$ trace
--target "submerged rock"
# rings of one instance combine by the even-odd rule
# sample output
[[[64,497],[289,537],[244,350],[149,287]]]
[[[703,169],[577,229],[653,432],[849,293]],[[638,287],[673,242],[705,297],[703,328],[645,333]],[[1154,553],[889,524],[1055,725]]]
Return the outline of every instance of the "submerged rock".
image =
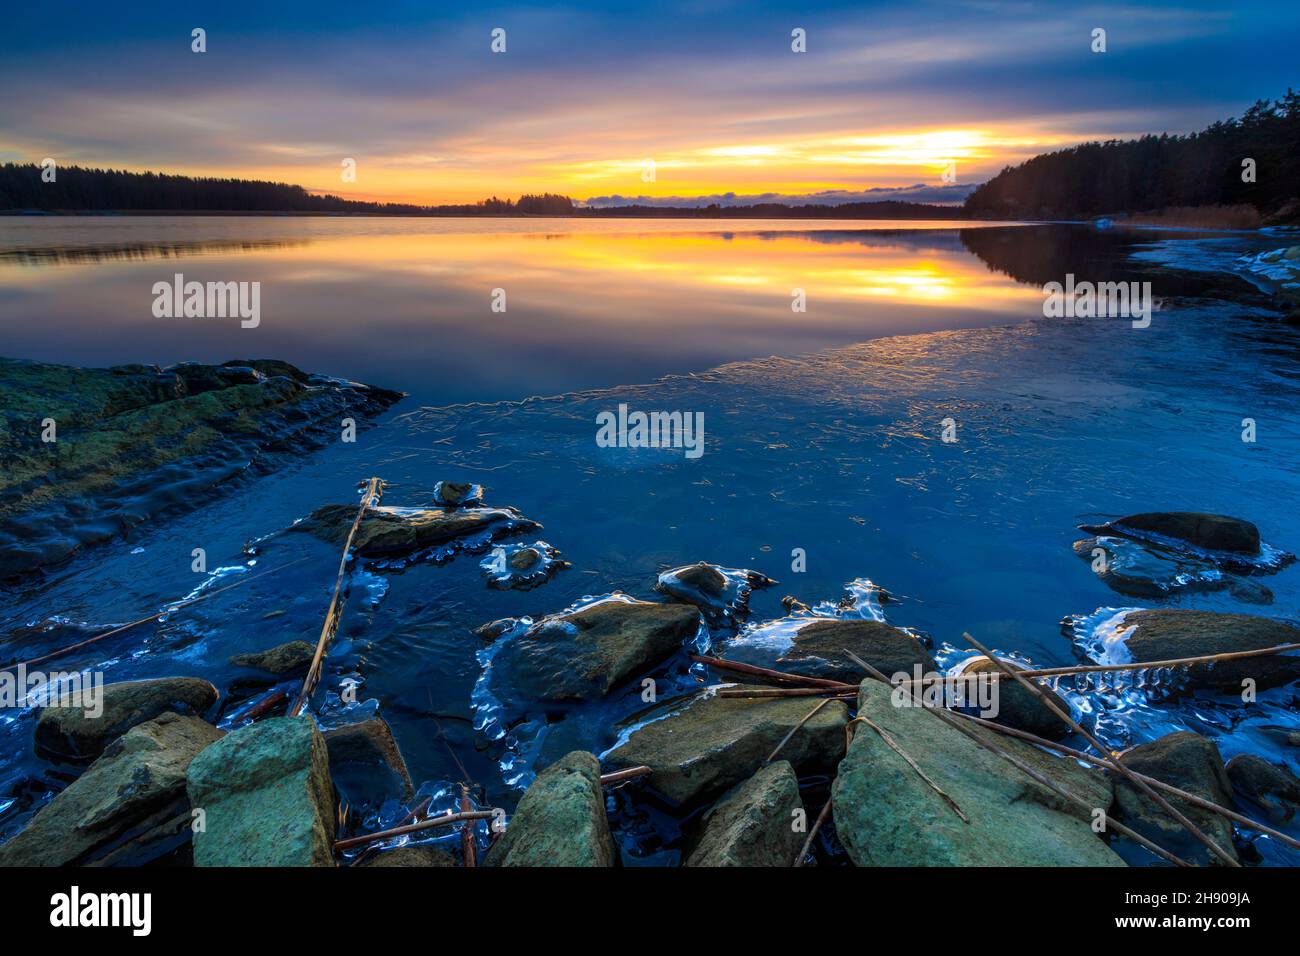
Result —
[[[1259,649],[1300,642],[1300,627],[1263,617],[1179,609],[1158,609],[1129,612],[1123,619],[1123,627],[1131,628],[1124,643],[1133,661],[1139,663]],[[1253,679],[1260,690],[1283,685],[1300,678],[1300,658],[1287,655],[1272,655],[1194,665],[1185,670],[1190,686],[1213,688],[1225,692],[1241,692],[1245,678]]]
[[[88,715],[85,706],[49,706],[42,711],[35,730],[35,742],[38,755],[60,760],[83,761],[94,759],[114,740],[131,728],[166,713],[203,715],[217,702],[218,690],[208,681],[197,678],[163,678],[110,684],[103,686],[102,713]]]
[[[816,706],[805,698],[736,699],[707,694],[668,704],[669,713],[634,728],[622,743],[605,755],[606,764],[617,770],[646,764],[653,770],[647,781],[650,787],[671,804],[684,807],[696,805],[723,792],[754,774],[785,736]],[[844,754],[847,708],[842,701],[830,701],[796,731],[779,753],[800,775],[830,773]]]
[[[1068,802],[922,707],[895,707],[888,686],[868,679],[860,687],[859,712],[881,727],[964,812],[968,823],[871,727],[859,724],[833,784],[832,809],[837,835],[857,866],[1124,866],[1123,861],[1090,829],[1091,814]],[[1112,799],[1106,777],[1019,741],[981,728],[972,730],[1093,806],[1106,811]]]
[[[194,833],[194,865],[199,866],[334,866],[332,845],[335,831],[335,810],[326,744],[310,716],[269,718],[234,731],[199,754],[188,767],[187,789],[192,806],[204,810],[204,828]]]
[[[1231,785],[1216,745],[1207,738],[1189,731],[1179,731],[1133,748],[1121,755],[1120,762],[1129,769],[1161,781],[1227,808],[1233,807]],[[1217,858],[1166,811],[1121,776],[1115,775],[1116,815],[1123,823],[1163,848],[1196,865],[1218,864]],[[1235,858],[1233,825],[1223,817],[1167,794],[1161,795],[1222,849]]]
[[[542,584],[557,572],[571,567],[570,562],[560,559],[558,550],[545,542],[539,540],[530,545],[498,545],[480,562],[480,567],[487,578],[488,585],[493,588],[527,590]]]
[[[226,481],[267,472],[287,454],[309,450],[336,433],[341,416],[373,417],[400,399],[399,393],[302,373],[286,363],[247,359],[220,366],[183,365],[169,369],[140,365],[87,369],[0,358],[0,446],[5,449],[4,469],[0,470],[0,579],[25,574],[66,559],[83,546],[105,541],[155,516],[193,508]],[[48,420],[57,428],[57,441],[46,441]]]
[[[591,753],[575,751],[548,767],[535,779],[522,798],[504,833],[490,849],[484,861],[485,866],[524,867],[609,867],[615,864],[617,853],[609,830],[600,778],[600,765]]]
[[[1254,754],[1239,754],[1228,761],[1225,770],[1236,794],[1252,801],[1267,810],[1276,822],[1290,821],[1300,807],[1300,779],[1285,766],[1273,764]]]
[[[684,864],[691,867],[788,867],[792,865],[806,835],[794,829],[796,812],[803,809],[796,776],[790,764],[783,760],[768,765],[736,787],[705,814],[701,822],[701,830]]]
[[[693,607],[613,598],[603,600],[569,613],[545,618],[516,637],[500,642],[492,666],[506,676],[504,686],[535,700],[586,700],[606,695],[618,685],[667,659],[698,631],[699,615]]]
[[[675,600],[696,606],[709,617],[720,622],[743,616],[748,612],[748,601],[753,589],[770,587],[777,582],[760,573],[751,570],[723,568],[703,562],[662,572],[655,588]]]
[[[471,483],[438,481],[433,490],[434,502],[444,507],[453,508],[480,504],[483,496],[483,486]]]
[[[843,653],[848,650],[890,677],[901,671],[912,677],[917,666],[925,673],[935,672],[938,666],[916,637],[881,621],[858,619],[838,620],[820,620],[799,628],[793,637],[793,647],[783,653],[776,663],[778,669],[829,679],[855,683],[865,676],[861,668]]]
[[[383,851],[370,855],[353,865],[360,867],[454,867],[457,863],[449,853],[429,845],[419,845],[406,845]]]
[[[1117,534],[1123,536],[1157,535],[1209,550],[1255,555],[1260,554],[1260,535],[1254,523],[1236,517],[1195,512],[1154,512],[1130,515],[1099,525],[1079,525],[1080,529],[1092,534]]]
[[[236,655],[229,658],[231,664],[238,666],[258,669],[277,676],[283,676],[306,670],[314,657],[316,646],[300,640],[286,643],[263,651]]]
[[[378,717],[358,723],[329,730],[323,734],[327,746],[331,779],[338,790],[351,804],[379,805],[388,800],[410,801],[414,794],[414,789],[405,761],[387,723]]]
[[[1209,592],[1227,590],[1237,599],[1248,603],[1267,604],[1273,601],[1272,591],[1252,578],[1236,573],[1259,574],[1275,572],[1289,562],[1291,555],[1273,551],[1267,556],[1248,563],[1238,558],[1222,559],[1219,553],[1165,546],[1149,540],[1105,535],[1074,542],[1073,549],[1078,556],[1089,562],[1098,578],[1117,593],[1147,599],[1162,599],[1181,592]]]
[[[186,796],[186,773],[194,757],[222,736],[222,732],[196,717],[167,713],[134,726],[109,745],[92,765],[32,818],[26,828],[0,847],[0,866],[52,866],[98,864],[143,865],[175,849],[188,839],[191,822],[190,806]]]
[[[380,506],[368,509],[359,526],[353,542],[353,552],[364,557],[380,557],[406,555],[474,536],[490,541],[504,536],[536,530],[542,527],[510,508],[464,508],[452,510],[401,508]],[[289,530],[309,533],[332,544],[343,546],[355,519],[359,505],[324,505]]]
[[[1071,728],[1029,690],[1011,677],[996,679],[996,701],[998,714],[990,719],[1001,724],[1028,732],[1047,739],[1058,740],[1072,733]],[[955,675],[993,674],[999,672],[995,664],[986,657],[980,656],[963,663]],[[1037,681],[1034,685],[1058,708],[1067,715],[1071,714],[1070,705],[1050,688]],[[1013,670],[1025,670],[1023,666],[1011,661],[1003,660],[1003,664]]]

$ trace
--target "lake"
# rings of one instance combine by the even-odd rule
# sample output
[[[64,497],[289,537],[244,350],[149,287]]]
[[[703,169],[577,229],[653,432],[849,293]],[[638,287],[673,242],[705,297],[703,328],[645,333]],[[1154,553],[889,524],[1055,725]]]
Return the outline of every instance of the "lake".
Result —
[[[1090,227],[941,223],[305,219],[251,218],[0,219],[0,320],[6,356],[85,365],[265,357],[410,393],[376,425],[231,495],[87,553],[44,581],[0,594],[0,630],[58,618],[97,629],[141,617],[196,589],[189,554],[200,543],[212,558],[211,585],[259,567],[298,563],[63,664],[104,669],[109,680],[193,673],[228,688],[238,675],[227,656],[299,638],[314,641],[338,561],[337,551],[302,535],[268,537],[327,502],[355,502],[357,481],[376,474],[388,481],[385,504],[427,506],[439,479],[482,483],[489,504],[516,506],[573,566],[531,591],[489,589],[480,554],[453,553],[359,570],[319,696],[325,724],[379,711],[391,724],[416,780],[440,807],[451,781],[471,777],[489,801],[511,807],[533,769],[576,747],[603,752],[640,705],[624,696],[556,714],[512,700],[475,628],[497,618],[544,615],[616,590],[647,599],[661,571],[701,560],[763,572],[781,583],[752,597],[753,621],[783,618],[782,596],[834,604],[852,582],[869,581],[893,594],[887,620],[925,635],[942,661],[960,657],[963,631],[1035,665],[1067,665],[1080,658],[1060,622],[1106,609],[1153,605],[1111,591],[1071,549],[1080,524],[1139,511],[1196,509],[1252,519],[1269,546],[1300,549],[1300,378],[1295,341],[1249,284],[1227,272],[1185,269],[1135,254],[1189,235],[1101,232]],[[1300,728],[1286,691],[1267,692],[1252,711],[1212,698],[1158,703],[1079,690],[1068,697],[1118,747],[1187,727],[1215,738],[1225,758],[1246,751],[1300,767],[1277,733]],[[1144,330],[1121,318],[1044,319],[1042,285],[1070,274],[1096,281],[1149,281],[1160,306]],[[155,319],[151,287],[179,272],[188,280],[262,282],[261,324],[248,330],[235,319]],[[0,834],[12,832],[61,784],[29,753],[30,711],[1,718]],[[703,454],[599,446],[596,417],[620,406],[703,414]],[[1185,592],[1158,604],[1293,618],[1300,603],[1300,570],[1268,575],[1266,607],[1227,591]],[[675,852],[673,824],[639,820],[619,837],[626,863],[661,861]],[[1254,233],[1224,239],[1227,258],[1284,243]],[[683,655],[661,674],[666,686],[685,689],[698,679]],[[1291,851],[1259,837],[1255,862],[1296,864]],[[348,678],[363,685],[356,704],[337,695]],[[1243,418],[1258,422],[1258,440],[1242,442]],[[402,815],[391,807],[365,821],[377,825]],[[506,311],[492,311],[493,289],[505,289]],[[731,634],[703,635],[724,649]],[[807,311],[791,310],[801,288]]]

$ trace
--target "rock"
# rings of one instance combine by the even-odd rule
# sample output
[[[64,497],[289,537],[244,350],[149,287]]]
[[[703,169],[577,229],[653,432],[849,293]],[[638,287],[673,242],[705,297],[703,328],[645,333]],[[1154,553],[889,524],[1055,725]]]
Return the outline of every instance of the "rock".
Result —
[[[998,714],[990,719],[998,723],[1028,732],[1047,739],[1058,740],[1070,734],[1072,729],[1027,689],[1013,679],[1005,677],[997,680],[996,698]],[[986,657],[980,656],[965,663],[960,674],[977,674],[996,673],[999,669]],[[1053,704],[1067,714],[1071,714],[1070,705],[1050,688],[1041,683],[1036,683],[1036,687],[1050,699]],[[1014,670],[1025,670],[1022,666],[1010,661],[1002,660],[1003,664]]]
[[[518,693],[539,700],[587,700],[608,694],[614,687],[658,664],[677,651],[699,628],[699,615],[694,607],[638,601],[604,600],[569,614],[545,618],[516,638],[502,645],[492,664],[506,675],[504,683]]]
[[[1130,770],[1146,775],[1228,808],[1232,807],[1231,785],[1217,747],[1207,738],[1189,731],[1179,731],[1135,747],[1121,755],[1120,762]],[[1115,781],[1116,815],[1120,821],[1163,848],[1196,865],[1217,864],[1217,859],[1162,808],[1125,779],[1117,776]],[[1222,817],[1163,793],[1168,801],[1229,855],[1236,858],[1232,824]]]
[[[370,855],[355,865],[359,867],[455,867],[456,863],[453,857],[448,853],[430,845],[421,844],[402,846]]]
[[[675,573],[677,582],[687,587],[696,589],[706,595],[721,596],[727,585],[727,579],[720,571],[703,561],[694,565],[679,569]]]
[[[1266,809],[1275,821],[1284,822],[1291,820],[1300,806],[1300,779],[1284,765],[1275,765],[1258,756],[1250,754],[1240,754],[1228,761],[1225,769],[1232,786],[1237,795],[1248,799]]]
[[[154,516],[190,509],[236,481],[269,471],[289,456],[314,448],[336,429],[343,414],[360,419],[376,415],[401,398],[398,393],[306,374],[284,363],[242,360],[222,366],[183,365],[169,369],[140,365],[90,369],[0,358],[0,447],[5,449],[4,467],[0,471],[0,579],[27,574],[67,559],[82,547],[105,541]],[[57,442],[43,441],[44,419],[57,422]]]
[[[299,640],[282,644],[264,651],[231,656],[228,661],[233,665],[258,669],[279,676],[287,675],[306,670],[313,660],[316,648],[308,642]]]
[[[605,756],[605,761],[613,770],[648,764],[653,770],[647,784],[668,802],[681,808],[696,805],[751,777],[780,742],[812,709],[806,698],[738,699],[706,694],[666,704],[668,715],[648,721],[629,733],[626,740]],[[779,754],[801,775],[830,773],[844,754],[847,708],[843,702],[831,701],[797,731]]]
[[[591,753],[576,751],[567,755],[539,774],[522,798],[504,833],[487,853],[483,865],[511,867],[609,867],[615,864],[617,855],[606,817],[604,795],[599,781],[600,765]]]
[[[380,805],[387,800],[409,801],[414,796],[414,788],[404,759],[387,723],[378,717],[358,723],[326,731],[324,737],[328,752],[331,779],[339,791],[351,804]]]
[[[508,563],[510,568],[517,571],[525,571],[536,566],[543,556],[534,548],[526,547],[520,549],[510,556]]]
[[[860,687],[859,712],[886,731],[938,787],[951,797],[970,820],[966,823],[873,728],[859,723],[832,787],[832,809],[837,835],[857,866],[1123,866],[1123,862],[1090,827],[1091,814],[1063,799],[922,707],[894,707],[889,687],[868,679]],[[1075,762],[1050,755],[1021,741],[974,727],[974,732],[1032,767],[1091,806],[1105,810],[1111,803],[1110,784],[1103,775],[1080,767]]]
[[[483,490],[481,486],[471,483],[440,481],[435,485],[433,493],[435,501],[445,507],[453,508],[477,504],[481,502]]]
[[[166,713],[134,726],[111,743],[86,771],[42,808],[22,831],[0,847],[0,866],[53,866],[99,864],[143,865],[177,848],[188,839],[191,817],[186,792],[186,772],[195,756],[222,736],[222,732],[196,717]]]
[[[694,605],[718,624],[731,621],[747,614],[749,598],[754,588],[765,588],[777,583],[765,575],[751,570],[722,568],[703,562],[669,570],[659,575],[655,588],[675,600]]]
[[[1193,512],[1156,512],[1131,515],[1097,526],[1081,524],[1080,529],[1093,534],[1117,534],[1129,536],[1147,534],[1155,534],[1206,549],[1252,555],[1260,554],[1260,537],[1257,527],[1251,522],[1231,516]]]
[[[1124,618],[1123,627],[1134,628],[1126,637],[1125,644],[1134,662],[1149,662],[1265,648],[1291,643],[1300,643],[1300,628],[1264,617],[1178,609],[1157,609],[1131,612]],[[1188,683],[1194,687],[1214,688],[1226,693],[1240,693],[1244,678],[1254,679],[1259,690],[1280,686],[1300,678],[1300,659],[1285,654],[1216,662],[1212,666],[1195,665],[1186,669]]]
[[[916,637],[882,622],[871,620],[846,619],[819,621],[799,629],[794,636],[794,646],[778,659],[775,668],[828,679],[856,683],[864,677],[862,669],[843,653],[846,648],[890,677],[899,672],[912,676],[918,665],[924,674],[936,671],[938,666]]]
[[[326,743],[310,717],[266,719],[236,730],[200,753],[189,766],[186,785],[192,806],[204,810],[206,827],[193,835],[195,866],[334,866],[332,845],[335,831],[335,806]]]
[[[788,762],[781,760],[767,765],[750,778],[736,787],[705,814],[701,823],[701,832],[686,860],[686,867],[790,867],[802,845],[805,835],[794,830],[795,812],[803,809],[796,775]]]
[[[540,525],[507,508],[466,508],[451,510],[380,507],[368,509],[359,526],[353,545],[353,552],[364,557],[396,556],[446,544],[471,535],[486,535],[492,540],[509,535],[539,529]],[[289,530],[306,532],[338,546],[343,545],[355,519],[359,504],[322,506]]]
[[[196,678],[163,678],[110,684],[103,686],[102,715],[88,716],[84,707],[47,707],[42,711],[35,730],[36,753],[49,758],[73,761],[89,761],[100,755],[111,742],[131,728],[168,712],[203,716],[216,702],[220,694],[209,681]]]

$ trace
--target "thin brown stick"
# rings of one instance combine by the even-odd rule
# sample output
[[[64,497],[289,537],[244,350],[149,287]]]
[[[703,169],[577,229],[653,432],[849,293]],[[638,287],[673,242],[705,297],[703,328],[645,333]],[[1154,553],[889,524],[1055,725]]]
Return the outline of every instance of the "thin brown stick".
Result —
[[[832,807],[832,798],[828,796],[827,800],[809,832],[805,841],[792,865],[795,869],[802,867],[805,859],[810,850],[815,837],[829,815]]]
[[[1002,672],[1008,674],[1029,691],[1054,714],[1087,740],[1101,754],[1105,754],[1109,766],[1126,778],[1182,826],[1226,866],[1239,867],[1239,862],[1205,834],[1189,819],[1148,784],[1141,780],[1108,751],[1100,741],[1060,708],[1031,681],[1022,677],[984,647],[967,632],[962,636],[988,658]]]
[[[313,658],[299,695],[288,715],[295,718],[302,713],[317,683],[326,649],[337,628],[342,608],[341,593],[348,560],[354,538],[367,509],[378,502],[382,494],[382,481],[377,477],[371,477],[368,482],[355,518],[344,543],[334,588]]]
[[[1141,663],[1132,663],[1108,665],[1085,665],[1066,667],[1025,670],[1020,672],[1022,676],[1036,678],[1090,673],[1113,672],[1181,666],[1274,655],[1289,651],[1300,649],[1300,643],[1291,643],[1268,648],[1230,652]]]
[[[1300,850],[1300,840],[1258,822],[1242,814],[1152,777],[1134,771],[1135,775],[1143,779],[1152,786],[1196,806],[1224,817],[1244,827],[1258,831]],[[1038,746],[1051,749],[1071,758],[1102,768],[1108,767],[1105,761],[1098,757],[1054,741],[1047,740],[1031,733],[958,711],[947,711],[954,716],[973,722],[990,730],[1020,739]]]
[[[496,809],[466,812],[448,813],[421,821],[335,842],[333,848],[337,852],[417,831],[452,825],[469,820],[491,819],[498,813]]]
[[[260,718],[280,704],[284,703],[287,699],[287,693],[281,689],[268,695],[239,715],[239,719],[254,721]]]
[[[35,658],[15,663],[0,666],[0,671],[32,666],[77,650],[89,645],[158,619],[217,595],[241,586],[258,578],[273,574],[307,560],[302,558],[247,577],[225,586],[169,605],[163,610],[148,617],[137,620]]]
[[[461,831],[462,854],[465,867],[472,868],[476,867],[476,851],[474,839],[474,821],[467,820],[462,826]],[[472,804],[470,799],[468,786],[461,784],[460,812],[463,814],[472,812]]]
[[[767,688],[727,687],[717,690],[717,696],[721,698],[781,698],[822,696],[832,700],[838,697],[850,697],[856,695],[856,690],[823,687],[807,688]]]
[[[790,673],[724,659],[699,655],[691,655],[691,661],[702,663],[720,670],[784,681],[805,686],[856,689],[854,685],[832,680]]]
[[[599,776],[599,783],[603,786],[611,786],[628,780],[650,775],[654,772],[650,766],[641,765]]]
[[[1088,802],[1060,786],[1038,771],[1022,762],[1012,755],[982,738],[956,720],[956,716],[966,716],[943,709],[925,707],[923,699],[908,691],[914,702],[983,748],[1004,760],[1059,796],[1091,813],[1095,809]],[[1107,817],[1107,825],[1120,834],[1128,837],[1160,857],[1178,866],[1191,868],[1191,864],[1122,824]],[[874,678],[892,686],[892,682],[881,672],[863,661],[851,652],[845,651],[847,655],[858,663]]]
[[[952,797],[948,794],[932,779],[925,772],[916,762],[896,741],[888,732],[865,716],[860,714],[849,724],[860,722],[874,730],[884,743],[902,758],[929,787],[946,802],[962,821],[969,824],[969,818]]]
[[[783,748],[803,726],[817,714],[829,702],[834,698],[828,698],[822,700],[799,721],[780,741],[766,759],[764,763],[771,763]]]

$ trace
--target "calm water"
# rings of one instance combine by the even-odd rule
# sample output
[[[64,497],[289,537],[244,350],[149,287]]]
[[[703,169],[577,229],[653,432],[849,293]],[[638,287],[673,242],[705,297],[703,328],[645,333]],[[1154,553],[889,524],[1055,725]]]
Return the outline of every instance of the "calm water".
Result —
[[[1045,666],[1077,662],[1061,618],[1140,603],[1110,591],[1070,549],[1079,522],[1143,510],[1214,510],[1255,520],[1268,544],[1300,551],[1300,376],[1294,330],[1279,326],[1246,284],[1227,276],[1177,271],[1129,255],[1157,237],[1105,235],[1075,227],[848,228],[844,225],[280,220],[64,220],[0,224],[0,297],[7,355],[86,364],[265,356],[413,393],[375,428],[258,483],[251,494],[219,499],[164,525],[87,554],[45,584],[0,596],[2,630],[59,616],[95,629],[139,617],[196,588],[188,554],[201,543],[227,579],[247,572],[242,547],[329,502],[353,502],[357,480],[376,473],[389,481],[386,504],[425,505],[440,478],[482,482],[490,504],[518,506],[574,566],[532,592],[491,591],[475,554],[360,573],[316,705],[327,723],[355,716],[335,696],[346,676],[362,680],[361,710],[379,710],[393,726],[415,779],[433,786],[470,775],[494,804],[514,806],[513,777],[574,747],[604,751],[636,704],[621,697],[560,715],[513,712],[514,732],[501,740],[477,730],[489,701],[512,702],[484,671],[474,627],[498,617],[545,614],[617,589],[646,598],[660,570],[699,560],[765,572],[782,583],[754,598],[754,621],[782,617],[781,596],[837,601],[848,582],[866,577],[897,595],[888,620],[926,633],[940,651],[965,632]],[[293,534],[261,545],[259,569],[308,559],[62,665],[106,668],[108,680],[195,673],[226,689],[237,675],[227,656],[297,638],[315,640],[338,554]],[[1245,750],[1300,767],[1270,727],[1297,727],[1289,693],[1272,693],[1252,712],[1203,698],[1129,713],[1106,729],[1118,746],[1186,726],[1215,737],[1226,757]],[[1040,285],[1071,271],[1083,279],[1148,279],[1164,303],[1147,330],[1120,319],[1043,320]],[[191,278],[263,281],[263,325],[252,331],[222,320],[153,320],[149,286],[179,270]],[[594,416],[623,402],[634,408],[704,412],[705,455],[597,448]],[[0,828],[17,826],[60,783],[30,753],[31,713],[16,714],[0,730]],[[1295,617],[1300,606],[1300,569],[1265,578],[1274,603],[1242,607],[1227,593],[1183,596],[1165,604]],[[657,858],[657,837],[624,841],[629,861]],[[690,682],[683,657],[661,670],[668,684]],[[1296,862],[1264,839],[1256,847],[1266,862]],[[1256,444],[1239,440],[1243,416],[1259,422]],[[494,287],[507,288],[507,313],[487,308]],[[806,289],[808,313],[791,313],[791,289]],[[943,418],[958,423],[958,442],[939,441]],[[1281,243],[1241,236],[1241,252]],[[794,548],[807,551],[807,571],[791,571]]]

